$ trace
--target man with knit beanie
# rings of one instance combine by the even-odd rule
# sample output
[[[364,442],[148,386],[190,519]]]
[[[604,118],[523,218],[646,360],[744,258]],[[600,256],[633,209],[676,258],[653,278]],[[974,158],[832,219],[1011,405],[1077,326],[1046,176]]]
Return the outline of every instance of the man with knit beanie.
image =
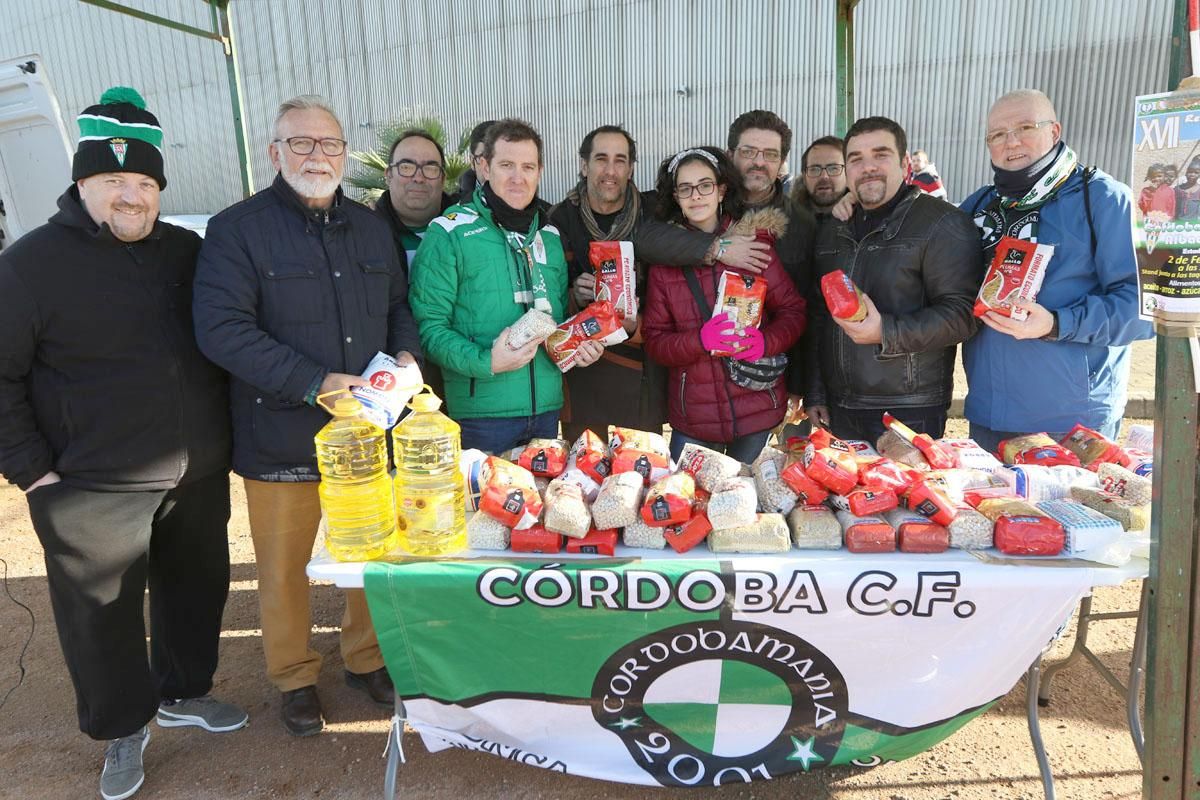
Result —
[[[49,591],[61,647],[75,689],[80,730],[96,739],[109,740],[99,788],[105,800],[131,797],[144,782],[142,759],[152,717],[162,726],[197,726],[212,732],[234,731],[247,723],[247,713],[211,697],[223,610],[228,591],[229,441],[224,374],[202,356],[193,337],[190,294],[200,240],[196,234],[158,220],[160,191],[165,187],[160,126],[136,91],[117,86],[79,115],[80,137],[73,164],[73,183],[59,199],[59,213],[0,254],[0,473],[26,492],[32,524],[44,549]],[[150,646],[147,658],[143,598],[149,586]]]

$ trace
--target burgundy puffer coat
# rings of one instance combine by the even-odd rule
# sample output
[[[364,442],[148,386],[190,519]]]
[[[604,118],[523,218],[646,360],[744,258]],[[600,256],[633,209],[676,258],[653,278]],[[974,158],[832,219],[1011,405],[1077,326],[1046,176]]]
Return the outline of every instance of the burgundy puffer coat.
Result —
[[[770,390],[755,391],[739,387],[729,379],[721,358],[709,355],[700,341],[700,329],[707,320],[701,313],[683,271],[693,267],[652,266],[643,316],[644,347],[650,358],[668,368],[668,417],[671,427],[699,440],[728,443],[736,438],[775,427],[784,419],[788,397],[783,377]],[[806,304],[772,248],[769,265],[763,274],[768,286],[762,329],[766,356],[787,352],[803,333],[806,325]],[[773,208],[747,214],[732,229],[738,232],[754,232],[758,239],[772,245],[786,228],[786,216]],[[723,270],[739,272],[736,268],[719,263],[713,266],[699,265],[694,268],[710,308],[715,304],[718,281]]]

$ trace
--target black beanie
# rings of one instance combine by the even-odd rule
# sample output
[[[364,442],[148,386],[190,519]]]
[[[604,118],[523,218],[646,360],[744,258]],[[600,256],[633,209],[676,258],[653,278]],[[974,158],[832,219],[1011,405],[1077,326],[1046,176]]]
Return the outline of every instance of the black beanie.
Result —
[[[104,92],[98,104],[87,108],[77,116],[80,132],[78,147],[73,160],[72,180],[76,181],[96,174],[114,172],[135,172],[155,178],[161,190],[166,187],[162,150],[162,132],[156,117],[145,109],[145,101],[136,90],[126,87],[113,87]]]

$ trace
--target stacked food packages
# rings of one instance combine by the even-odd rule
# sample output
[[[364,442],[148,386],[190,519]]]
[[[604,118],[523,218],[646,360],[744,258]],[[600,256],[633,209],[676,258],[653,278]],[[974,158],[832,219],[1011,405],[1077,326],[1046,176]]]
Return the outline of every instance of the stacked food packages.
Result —
[[[968,439],[936,439],[911,430],[890,414],[883,414],[886,433],[875,443],[841,440],[823,429],[764,449],[750,466],[695,443],[686,444],[675,463],[661,434],[612,426],[606,440],[589,429],[575,442],[537,440],[485,465],[479,511],[468,527],[469,545],[475,549],[549,553],[565,550],[611,556],[618,541],[629,547],[686,552],[703,544],[714,553],[774,553],[792,550],[847,550],[852,553],[939,553],[951,548],[978,551],[993,548],[1008,556],[1065,556],[1107,561],[1129,532],[1147,529],[1149,513],[1151,456],[1137,447],[1123,448],[1084,426],[1076,426],[1059,441],[1043,433],[1004,440],[995,455]]]

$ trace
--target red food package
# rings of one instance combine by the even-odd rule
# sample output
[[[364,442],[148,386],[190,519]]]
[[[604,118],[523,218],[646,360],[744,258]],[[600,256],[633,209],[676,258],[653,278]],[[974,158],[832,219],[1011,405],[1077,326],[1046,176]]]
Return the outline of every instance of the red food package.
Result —
[[[532,439],[518,457],[518,464],[536,476],[553,478],[559,476],[566,468],[568,454],[565,441],[557,439]]]
[[[1096,471],[1101,463],[1115,463],[1125,467],[1131,463],[1131,457],[1118,445],[1109,440],[1101,434],[1078,423],[1059,443],[1076,455],[1083,467]]]
[[[1020,499],[1011,486],[1004,487],[994,487],[966,490],[963,493],[963,500],[973,508],[977,509],[982,501],[990,499],[996,499],[1007,498]]]
[[[725,270],[718,281],[716,302],[713,309],[713,317],[728,314],[734,322],[736,330],[740,332],[749,327],[758,327],[761,321],[767,292],[767,280],[761,276],[737,273]]]
[[[867,316],[867,307],[863,299],[863,293],[843,270],[836,270],[821,277],[821,289],[827,306],[832,316],[852,322],[859,322]]]
[[[655,453],[636,450],[627,447],[619,450],[614,454],[612,461],[612,474],[618,474],[624,472],[636,472],[641,475],[646,486],[670,474],[670,462],[668,457]]]
[[[904,495],[905,507],[944,526],[950,525],[957,513],[956,507],[943,492],[922,481],[914,484]]]
[[[614,454],[623,449],[629,449],[655,453],[665,457],[669,456],[669,447],[665,439],[660,433],[656,433],[612,425],[609,429],[609,448]]]
[[[851,455],[849,465],[836,451],[827,448],[813,451],[810,457],[806,452],[806,471],[807,476],[832,492],[838,494],[846,494],[858,484],[857,466]]]
[[[515,530],[511,531],[510,546],[514,552],[523,552],[551,554],[561,552],[563,535],[546,530],[542,525],[537,525],[528,529],[522,530]]]
[[[1027,310],[1014,310],[1013,305],[1027,306],[1034,301],[1044,279],[1046,268],[1053,254],[1054,246],[1024,241],[1005,235],[996,246],[994,256],[978,293],[974,308],[974,316],[981,317],[989,311],[1017,320],[1024,320],[1027,316]]]
[[[1054,466],[1059,465],[1082,466],[1075,454],[1056,442],[1044,432],[1014,437],[1000,441],[999,452],[1003,461],[1007,464],[1033,464],[1043,466]]]
[[[1065,544],[1065,531],[1059,522],[1051,518],[1043,516],[1002,514],[996,521],[994,528],[994,545],[1000,552],[1011,555],[1025,555],[1048,556],[1059,555]]]
[[[787,463],[784,469],[780,474],[781,479],[799,496],[799,504],[816,505],[824,502],[830,494],[826,489],[807,475],[804,466],[803,457],[789,452]]]
[[[662,530],[663,537],[668,545],[678,553],[687,552],[705,539],[712,529],[706,513],[696,512],[686,523],[670,526]]]
[[[950,547],[950,535],[948,529],[917,513],[904,509],[895,509],[884,514],[885,519],[896,529],[900,552],[914,553],[941,553]]]
[[[898,499],[894,491],[887,489],[878,489],[856,488],[844,495],[839,494],[831,495],[830,502],[835,509],[846,510],[856,516],[861,517],[879,514],[897,507]]]
[[[589,245],[589,260],[596,277],[595,300],[611,302],[615,310],[622,318],[636,316],[638,312],[638,303],[636,291],[636,273],[634,247],[631,241],[592,241]]]
[[[699,487],[696,487],[693,505],[693,516],[705,512],[707,508],[711,493]]]
[[[606,346],[625,341],[628,337],[621,320],[611,303],[597,300],[558,326],[556,330],[545,340],[545,347],[550,358],[558,367],[564,373],[574,366],[578,348],[581,343],[588,340],[597,341]]]
[[[893,552],[896,548],[896,532],[886,520],[878,516],[859,517],[847,511],[840,510],[835,513],[842,527],[844,541],[848,550],[853,553],[874,553]]]
[[[611,473],[611,458],[605,445],[598,435],[586,428],[579,438],[572,446],[569,452],[569,466],[573,465],[598,483],[602,483],[605,478]]]
[[[858,480],[861,485],[870,489],[889,489],[898,494],[902,494],[919,478],[919,474],[910,468],[906,468],[891,459],[884,457],[871,460],[860,460],[858,467]]]
[[[599,530],[592,528],[584,538],[567,540],[567,552],[572,553],[591,554],[613,556],[618,536],[618,531],[614,529],[604,530]]]
[[[692,517],[692,506],[695,495],[695,484],[691,474],[679,472],[667,476],[657,481],[651,486],[641,510],[642,520],[651,527],[664,527],[685,523]]]
[[[483,472],[484,487],[480,495],[479,509],[508,527],[515,529],[528,529],[536,524],[543,510],[543,504],[532,475],[528,470],[496,456],[490,456],[485,462]]]

